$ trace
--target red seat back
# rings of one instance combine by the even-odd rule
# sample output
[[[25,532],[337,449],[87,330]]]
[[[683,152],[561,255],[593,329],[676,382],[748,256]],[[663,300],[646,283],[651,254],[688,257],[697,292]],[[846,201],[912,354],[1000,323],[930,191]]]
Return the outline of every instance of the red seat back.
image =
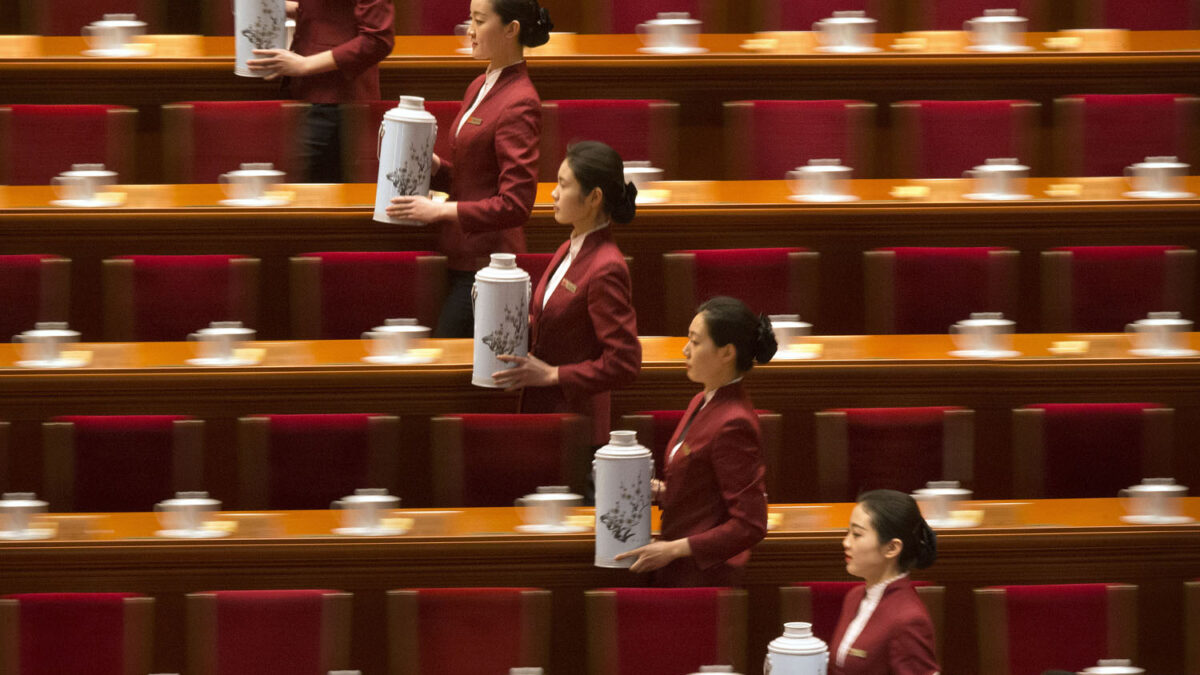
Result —
[[[1060,247],[1051,250],[1069,253],[1070,330],[1089,332],[1123,331],[1127,323],[1146,317],[1152,311],[1178,311],[1191,319],[1192,313],[1190,286],[1194,283],[1194,268],[1187,268],[1191,274],[1175,273],[1172,269],[1170,252],[1188,250],[1178,246],[1096,246],[1092,247]]]
[[[272,163],[274,168],[285,172],[287,180],[298,181],[304,178],[299,161],[299,142],[308,104],[291,101],[194,101],[164,105],[164,137],[172,140],[164,148],[169,180],[184,183],[217,183],[221,174],[238,169],[241,163]]]
[[[133,255],[114,258],[133,262],[133,331],[135,339],[144,341],[167,340],[185,340],[191,332],[206,327],[213,321],[248,320],[247,312],[252,312],[257,287],[250,288],[240,275],[234,274],[232,261],[249,259],[240,255]]]
[[[1200,104],[1200,97],[1177,94],[1068,95],[1055,101],[1055,129],[1059,168],[1058,176],[1122,176],[1125,167],[1151,156],[1176,156],[1182,161],[1194,164],[1197,157],[1195,145]]]
[[[783,314],[790,313],[791,304],[789,296],[790,272],[788,261],[788,253],[806,251],[801,248],[762,248],[758,249],[722,249],[681,251],[695,256],[695,275],[694,296],[699,304],[716,295],[726,295],[741,299],[756,313],[771,314]]]
[[[79,163],[100,163],[119,174],[119,180],[133,182],[136,109],[112,105],[13,105],[0,107],[0,149],[8,150],[0,158],[0,181],[15,185],[48,185],[53,177]]]
[[[148,632],[138,631],[131,623],[139,619],[128,613],[129,599],[138,598],[151,607],[152,600],[134,593],[39,593],[3,596],[0,605],[14,602],[17,634],[12,646],[16,648],[18,669],[13,675],[60,675],[64,673],[86,673],[90,675],[126,675],[137,670],[136,664],[143,660],[136,652],[148,657],[151,650]],[[151,611],[145,614],[148,629]],[[1,605],[0,611],[6,613],[11,610]],[[0,638],[7,637],[0,628]]]
[[[1130,30],[1187,30],[1200,28],[1200,5],[1194,0],[1143,0],[1133,3],[1122,0],[1084,0],[1080,6],[1086,14],[1083,25],[1107,28],[1118,28]]]
[[[33,254],[29,255],[0,255],[0,305],[5,309],[0,314],[0,339],[9,339],[16,334],[33,328],[38,321],[66,321],[68,291],[66,273],[68,268],[63,268],[61,278],[54,279],[48,264],[59,265],[70,262],[58,256]]]
[[[985,10],[997,8],[995,0],[918,0],[910,14],[909,30],[963,30],[963,22],[984,15]],[[1045,0],[1010,0],[1002,4],[1006,8],[1017,9],[1017,15],[1030,19],[1029,30],[1044,30],[1046,26]]]
[[[554,181],[569,146],[578,141],[601,141],[615,149],[624,161],[650,161],[653,166],[664,170],[664,178],[670,179],[675,168],[676,158],[676,139],[678,135],[678,104],[660,100],[633,100],[595,99],[546,101],[543,105],[543,127],[539,173],[541,181]]]
[[[839,158],[843,165],[852,167],[856,178],[872,177],[874,173],[873,157],[876,104],[852,100],[803,101],[768,100],[729,102],[725,104],[725,153],[728,177],[732,179],[783,179],[788,171],[806,164],[810,159]]]
[[[617,2],[602,3],[601,7],[607,10],[604,23],[595,31],[603,33],[634,33],[638,24],[654,19],[661,12],[687,12],[694,18],[698,18],[704,21],[704,32],[721,32],[713,23],[714,17],[707,12],[709,8],[705,0],[621,0]]]
[[[268,449],[266,455],[269,471],[267,509],[325,509],[333,501],[364,487],[386,487],[371,483],[369,468],[371,451],[370,414],[288,414],[253,416],[266,421]]]
[[[1040,123],[1039,116],[1040,105],[1031,101],[1014,100],[964,101],[940,101],[921,100],[896,102],[893,106],[895,150],[893,156],[897,175],[906,178],[960,178],[963,172],[992,158],[1013,158],[1036,169],[1040,166],[1036,134]]]
[[[1014,250],[999,247],[889,247],[874,251],[891,254],[888,261],[883,257],[868,256],[868,299],[873,295],[886,295],[892,299],[891,332],[901,334],[924,333],[945,333],[951,325],[975,312],[1002,312],[1009,318],[1015,318],[1017,293],[1016,281],[1018,260]],[[879,270],[878,278],[872,278],[871,267],[876,265],[890,271]],[[868,306],[868,317],[881,308]],[[1012,253],[999,257],[1000,252]]]
[[[430,251],[397,251],[393,252],[321,252],[300,254],[302,258],[318,258],[319,262],[320,339],[355,339],[390,318],[415,318],[424,326],[435,327],[445,284],[444,258],[441,265],[433,264],[440,254]],[[305,298],[296,298],[296,302],[305,302]]]

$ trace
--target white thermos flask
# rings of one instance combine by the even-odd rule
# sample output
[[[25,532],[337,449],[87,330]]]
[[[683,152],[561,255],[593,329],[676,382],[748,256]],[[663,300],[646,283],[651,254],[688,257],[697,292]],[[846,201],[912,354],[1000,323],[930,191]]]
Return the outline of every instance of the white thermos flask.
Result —
[[[637,443],[636,432],[624,430],[610,431],[610,442],[595,452],[593,464],[596,510],[595,537],[595,566],[610,568],[629,568],[635,561],[631,558],[615,561],[615,555],[649,544],[651,540],[651,481],[653,470],[653,459],[650,451]]]
[[[530,275],[516,265],[515,255],[510,253],[492,253],[490,265],[477,272],[472,290],[472,301],[474,316],[473,370],[472,385],[494,388],[499,387],[491,376],[496,372],[513,366],[499,360],[500,355],[526,356],[528,352],[529,331]]]
[[[235,0],[234,8],[235,22],[235,46],[236,58],[234,71],[236,75],[248,77],[265,77],[267,73],[255,73],[250,71],[246,61],[257,58],[252,52],[256,49],[286,49],[288,43],[286,23],[287,22],[285,0]]]
[[[393,196],[428,196],[432,174],[433,150],[437,134],[436,118],[424,108],[424,99],[416,96],[402,96],[397,107],[386,112],[381,121],[377,151],[379,162],[376,199],[373,220],[384,223],[412,225],[421,225],[419,222],[391,218],[384,213]]]
[[[826,675],[828,659],[828,648],[825,642],[813,635],[811,624],[806,622],[790,622],[784,624],[784,634],[769,643],[767,657],[764,661],[764,675]]]

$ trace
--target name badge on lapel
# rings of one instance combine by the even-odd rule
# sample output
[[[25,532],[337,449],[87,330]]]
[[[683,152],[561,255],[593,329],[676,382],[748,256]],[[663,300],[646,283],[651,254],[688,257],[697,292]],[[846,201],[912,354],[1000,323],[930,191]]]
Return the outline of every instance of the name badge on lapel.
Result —
[[[567,290],[572,293],[577,293],[577,285],[564,278],[561,283],[561,286]]]
[[[848,651],[848,655],[860,658],[867,658],[867,653],[865,650],[850,648]]]
[[[484,122],[480,117],[468,117],[467,124],[478,126]]]
[[[677,452],[683,456],[687,456],[691,454],[691,449],[689,445],[685,442],[680,445],[680,446]]]

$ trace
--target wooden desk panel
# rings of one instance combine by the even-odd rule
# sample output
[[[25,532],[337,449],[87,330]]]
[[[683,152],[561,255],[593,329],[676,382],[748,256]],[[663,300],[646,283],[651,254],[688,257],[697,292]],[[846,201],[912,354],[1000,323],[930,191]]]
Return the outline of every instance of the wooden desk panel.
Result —
[[[354,592],[354,667],[373,674],[385,672],[385,591],[392,588],[432,586],[532,586],[552,589],[554,596],[552,672],[583,675],[586,632],[582,594],[588,588],[639,585],[643,580],[627,572],[594,568],[591,534],[550,536],[513,533],[517,519],[512,509],[465,509],[448,536],[340,538],[327,534],[337,519],[332,512],[293,512],[282,515],[287,535],[278,539],[164,540],[149,537],[155,528],[152,514],[106,514],[99,526],[112,532],[97,541],[0,542],[0,593],[67,591],[137,591],[157,598],[156,671],[181,672],[185,645],[183,596],[189,592],[214,589],[328,587]],[[1139,663],[1152,672],[1179,672],[1182,667],[1182,583],[1200,574],[1200,526],[1134,526],[1121,523],[1117,499],[1037,501],[1017,506],[1015,526],[940,531],[938,563],[916,575],[947,587],[944,672],[977,673],[972,589],[983,585],[1025,583],[1127,582],[1139,585]],[[749,672],[758,672],[767,642],[778,634],[778,586],[797,581],[849,579],[838,554],[851,504],[828,504],[825,523],[802,531],[774,531],[755,549],[745,582],[750,593]],[[1185,513],[1200,518],[1200,498],[1186,499]]]

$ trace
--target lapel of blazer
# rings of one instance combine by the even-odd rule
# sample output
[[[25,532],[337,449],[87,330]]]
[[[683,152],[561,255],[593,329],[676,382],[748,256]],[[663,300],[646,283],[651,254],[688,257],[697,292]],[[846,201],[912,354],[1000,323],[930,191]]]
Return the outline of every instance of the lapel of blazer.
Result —
[[[540,318],[544,310],[544,301],[545,295],[548,290],[547,286],[551,277],[565,256],[569,248],[569,240],[558,248],[542,276],[539,280],[531,300],[531,316],[535,322]]]
[[[566,288],[558,289],[552,293],[549,287],[544,289],[544,293],[551,293],[549,300],[545,304],[545,312],[551,314],[557,312],[562,306],[571,302],[577,295],[589,271],[591,258],[600,245],[610,239],[609,227],[587,235],[580,248],[578,255],[572,259],[570,266],[560,282],[560,287],[565,282],[577,284],[575,289]],[[565,257],[570,241],[562,251],[562,255],[555,257],[543,278],[549,283],[549,277]]]
[[[704,398],[703,392],[693,397],[679,425],[673,434],[666,448],[667,456],[663,459],[665,460],[664,471],[674,463],[675,456],[671,454],[671,450],[680,442],[679,436],[688,425],[688,421],[694,415],[698,415],[698,408],[703,402]],[[688,433],[691,434],[691,428],[688,428]]]

